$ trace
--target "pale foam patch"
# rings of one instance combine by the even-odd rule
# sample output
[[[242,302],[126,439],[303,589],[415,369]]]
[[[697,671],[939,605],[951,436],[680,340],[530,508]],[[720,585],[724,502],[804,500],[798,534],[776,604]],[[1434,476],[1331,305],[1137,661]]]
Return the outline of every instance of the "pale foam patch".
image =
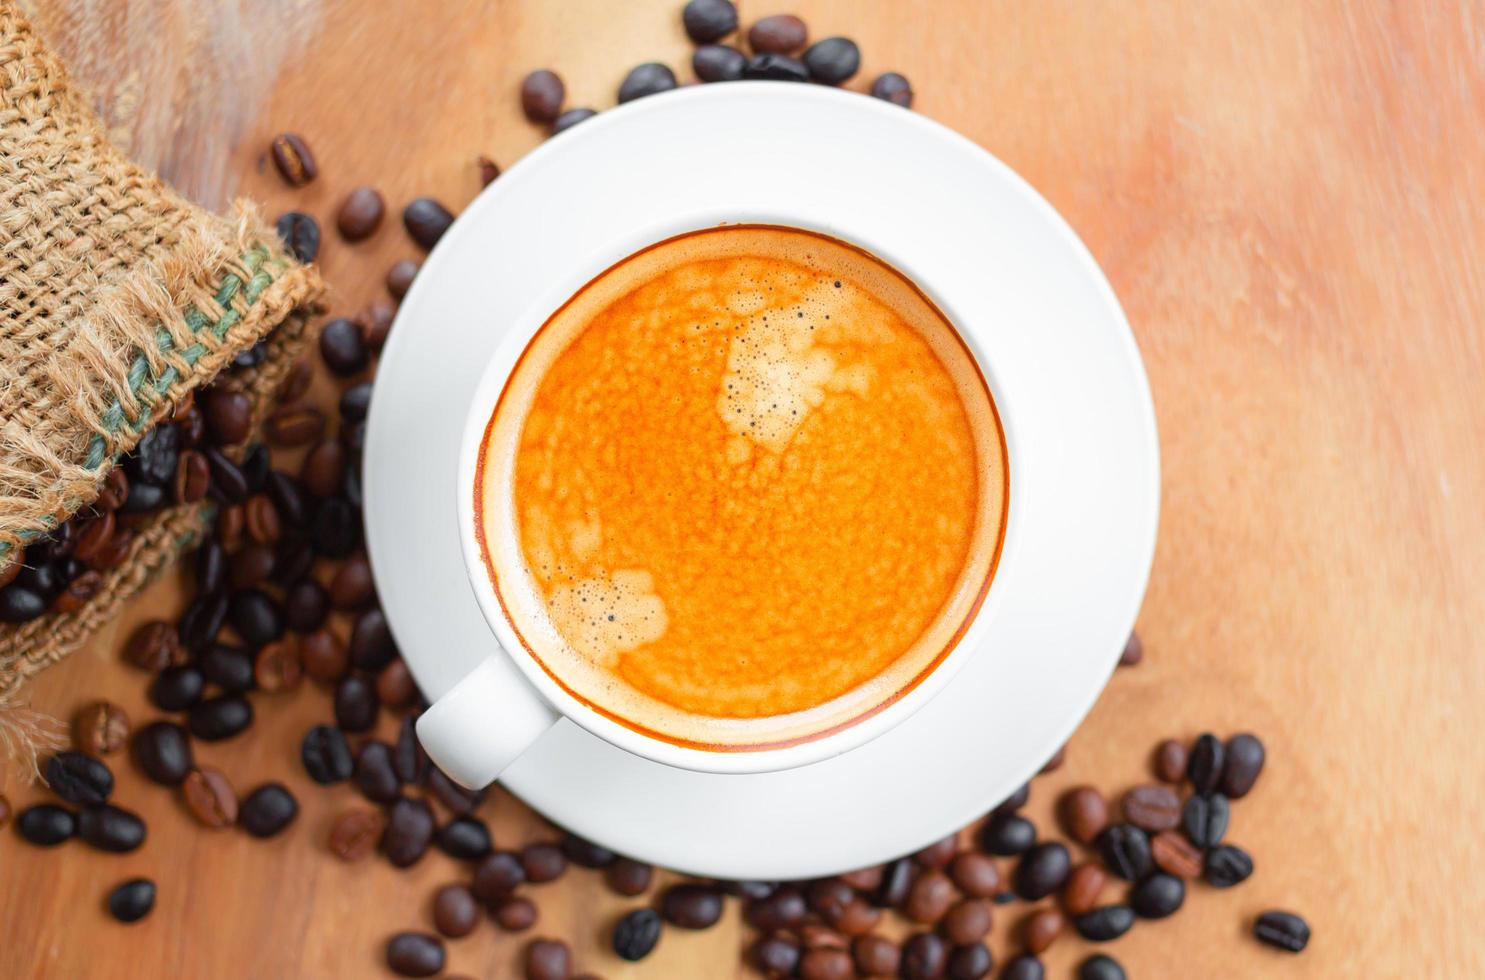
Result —
[[[654,593],[652,575],[644,570],[618,570],[557,586],[547,597],[548,612],[553,625],[574,651],[591,662],[610,666],[614,656],[659,639],[665,632],[668,622],[663,601]]]

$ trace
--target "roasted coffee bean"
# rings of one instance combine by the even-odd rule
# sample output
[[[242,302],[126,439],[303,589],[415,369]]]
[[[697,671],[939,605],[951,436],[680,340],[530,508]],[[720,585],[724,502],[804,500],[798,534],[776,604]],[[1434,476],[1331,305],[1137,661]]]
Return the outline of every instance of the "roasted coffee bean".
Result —
[[[130,725],[127,713],[120,707],[110,702],[100,700],[87,705],[76,715],[73,725],[73,736],[75,744],[82,750],[96,756],[113,754],[123,748],[128,738]]]
[[[161,620],[153,620],[143,624],[132,633],[124,648],[123,655],[129,663],[149,671],[159,671],[173,663],[183,659],[180,649],[180,641],[173,625]]]
[[[318,174],[318,166],[308,145],[299,134],[284,132],[274,137],[271,144],[271,155],[276,168],[286,182],[295,187],[301,187],[313,181]]]
[[[567,833],[561,843],[561,847],[568,860],[579,866],[595,870],[604,868],[616,861],[617,855],[611,850],[572,833]]]
[[[1211,733],[1204,733],[1196,740],[1190,754],[1188,765],[1187,776],[1198,794],[1206,794],[1214,792],[1221,782],[1225,759],[1225,749],[1223,743]]]
[[[314,548],[307,542],[298,538],[291,538],[280,542],[275,557],[269,580],[282,588],[287,588],[308,577],[313,567],[315,556]]]
[[[338,402],[338,411],[343,421],[349,423],[362,422],[368,417],[372,388],[371,382],[363,382],[347,388],[342,394]]]
[[[283,615],[277,603],[266,593],[258,589],[246,589],[232,595],[229,610],[229,620],[239,636],[253,648],[258,648],[281,637],[284,631]]]
[[[853,77],[860,68],[860,51],[855,42],[843,37],[832,37],[818,41],[806,50],[802,59],[813,81],[831,85],[839,85]]]
[[[1059,811],[1065,829],[1076,840],[1085,844],[1091,844],[1108,824],[1108,805],[1102,794],[1092,786],[1080,786],[1067,791],[1060,800]]]
[[[400,708],[411,704],[417,696],[418,692],[410,672],[402,658],[396,657],[377,674],[375,681],[375,687],[380,703],[391,708]]]
[[[343,446],[336,440],[327,440],[317,444],[306,457],[301,472],[301,479],[311,494],[321,498],[331,497],[337,494],[343,482],[347,463],[347,455]]]
[[[1044,980],[1044,968],[1040,960],[1030,954],[1022,954],[1009,961],[1001,975],[1000,980]]]
[[[508,896],[526,880],[524,870],[517,856],[510,852],[497,851],[484,857],[475,868],[472,883],[472,888],[476,896],[487,903],[492,903]]]
[[[851,887],[839,878],[818,879],[810,885],[806,893],[807,900],[812,910],[829,922],[855,898],[855,892]]]
[[[799,966],[799,974],[802,980],[852,980],[855,975],[851,957],[844,948],[811,948],[804,953]]]
[[[335,682],[344,676],[349,667],[349,660],[344,648],[328,630],[320,629],[302,636],[299,643],[301,664],[305,672],[314,679],[326,683]]]
[[[1227,888],[1241,883],[1251,876],[1254,866],[1252,859],[1243,849],[1233,845],[1220,845],[1211,849],[1206,855],[1204,867],[1204,877],[1207,882],[1218,888]]]
[[[364,452],[366,429],[364,422],[343,422],[340,428],[339,437],[350,455],[352,466],[348,468],[348,472],[356,472],[356,467]],[[351,497],[342,487],[342,496]]]
[[[1023,783],[1016,791],[1002,801],[993,809],[991,813],[1001,813],[1018,811],[1026,805],[1030,797],[1030,783]]]
[[[560,941],[543,939],[534,941],[526,947],[524,962],[526,980],[568,980],[571,976],[571,956],[568,947]]]
[[[196,549],[194,563],[195,585],[198,593],[213,594],[225,591],[228,578],[228,557],[225,550],[218,541],[208,538]]]
[[[433,918],[437,931],[448,938],[460,938],[472,932],[479,919],[479,904],[470,890],[462,884],[451,884],[440,887],[433,897]]]
[[[560,847],[556,843],[538,842],[527,845],[521,852],[520,859],[528,881],[535,883],[542,883],[552,881],[560,877],[566,871],[567,861]]]
[[[378,229],[385,212],[385,205],[381,194],[374,188],[363,185],[355,188],[344,199],[337,213],[336,223],[341,236],[348,241],[359,241],[368,237]]]
[[[744,917],[749,924],[760,931],[768,932],[783,929],[792,929],[804,922],[809,910],[803,895],[793,888],[780,888],[768,897],[751,901],[746,907]]]
[[[1129,904],[1138,916],[1149,919],[1165,918],[1178,910],[1185,900],[1185,884],[1179,877],[1164,873],[1155,873],[1130,890]]]
[[[437,844],[443,852],[456,859],[472,861],[482,858],[491,851],[492,841],[488,826],[481,820],[473,816],[456,817],[437,831]]]
[[[203,445],[206,439],[204,415],[194,401],[183,410],[178,409],[174,415],[175,425],[179,433],[179,442],[182,450],[198,448]]]
[[[341,813],[332,825],[328,843],[330,851],[343,861],[352,862],[362,860],[375,850],[386,828],[386,816],[379,810],[356,808]]]
[[[633,100],[677,88],[677,81],[673,72],[668,66],[655,62],[648,62],[639,65],[630,70],[618,90],[618,102],[622,104]]]
[[[185,651],[198,654],[207,649],[214,641],[227,617],[230,600],[224,592],[212,595],[199,596],[188,605],[177,626],[178,640],[171,653],[171,663],[185,661]]]
[[[77,535],[72,557],[86,563],[90,562],[99,554],[103,552],[111,541],[117,528],[117,520],[113,512],[105,512],[99,516],[83,523]],[[38,588],[34,579],[35,574],[41,569],[49,571],[56,566],[48,564],[27,569],[31,574],[20,584],[40,593],[53,591],[53,589]]]
[[[906,77],[896,72],[887,72],[878,76],[871,86],[870,95],[906,108],[911,108],[914,94],[910,83]]]
[[[1103,954],[1097,954],[1083,961],[1079,968],[1078,980],[1126,980],[1126,975],[1121,965],[1115,959]]]
[[[612,936],[612,948],[619,957],[635,963],[650,954],[659,940],[662,923],[661,916],[652,909],[640,908],[631,911],[620,918],[616,924]]]
[[[215,768],[204,766],[190,772],[182,785],[182,793],[187,807],[201,825],[211,829],[221,829],[231,826],[236,822],[239,808],[236,794],[226,776]]]
[[[180,726],[171,722],[159,721],[145,726],[134,735],[132,746],[134,759],[146,776],[158,783],[171,786],[180,784],[194,767],[190,743],[185,730]]]
[[[90,564],[95,571],[104,572],[119,566],[130,556],[135,537],[134,528],[121,526],[108,543],[92,560]],[[131,520],[128,516],[123,520]]]
[[[236,736],[252,724],[253,710],[250,701],[239,695],[222,695],[197,702],[190,708],[187,717],[187,726],[193,736],[206,741],[220,741]]]
[[[400,976],[421,978],[434,976],[442,972],[446,961],[444,945],[437,937],[425,933],[411,932],[401,932],[388,939],[385,956],[388,967]]]
[[[276,222],[276,231],[286,250],[302,263],[311,263],[317,258],[321,237],[321,233],[317,220],[310,215],[297,211],[289,211],[279,216]]]
[[[957,850],[957,833],[928,845],[912,855],[914,861],[921,867],[934,868],[943,868],[952,860]]]
[[[980,980],[990,974],[994,961],[991,952],[982,941],[959,946],[950,953],[945,974],[946,980]]]
[[[423,783],[429,764],[429,760],[416,736],[415,719],[411,717],[405,717],[400,724],[398,735],[393,747],[393,766],[398,776],[405,784],[416,785]]]
[[[365,558],[358,556],[349,559],[343,563],[331,580],[328,593],[329,602],[337,609],[348,610],[360,609],[371,603],[376,597],[374,582],[369,564]]]
[[[402,215],[405,228],[411,237],[424,249],[432,249],[454,221],[454,216],[445,206],[433,198],[424,196],[416,198],[405,207]]]
[[[1090,911],[1097,906],[1103,890],[1107,882],[1107,876],[1103,869],[1093,863],[1086,863],[1074,869],[1064,887],[1062,897],[1064,905],[1071,914],[1080,915]]]
[[[1157,867],[1180,878],[1190,879],[1200,877],[1203,866],[1203,856],[1201,851],[1179,832],[1172,830],[1159,833],[1151,840],[1151,850],[1153,859]]]
[[[1227,743],[1225,749],[1225,760],[1221,783],[1222,792],[1230,799],[1239,799],[1247,795],[1255,784],[1262,770],[1266,755],[1263,744],[1255,735],[1243,733],[1233,736]]]
[[[298,813],[298,803],[288,789],[281,784],[274,782],[265,784],[255,789],[242,800],[239,807],[239,825],[252,836],[266,838],[276,835],[295,819]]]
[[[927,870],[920,874],[910,887],[904,907],[907,917],[916,923],[931,924],[940,920],[953,903],[955,896],[953,885],[946,875],[937,870]]]
[[[115,853],[127,853],[138,849],[145,841],[147,834],[146,825],[136,814],[110,804],[85,807],[79,812],[77,820],[77,834],[80,839],[97,849]]]
[[[755,53],[789,54],[804,47],[808,38],[808,32],[804,21],[793,15],[781,14],[764,17],[753,24],[748,33],[748,43]]]
[[[664,893],[661,903],[661,911],[667,921],[681,928],[697,930],[711,927],[720,919],[723,909],[722,895],[717,889],[703,885],[683,884],[673,886]]]
[[[379,299],[371,302],[357,318],[361,325],[366,344],[374,351],[380,351],[387,339],[394,320],[395,310],[389,303]],[[353,386],[352,391],[363,386],[363,385]],[[364,385],[369,389],[369,382]]]
[[[109,471],[95,503],[98,509],[106,511],[112,511],[120,507],[127,498],[129,487],[129,481],[126,470],[121,466],[114,466]]]
[[[51,608],[57,612],[66,614],[76,612],[81,609],[102,590],[103,578],[99,572],[90,570],[82,572],[70,580],[52,602]]]
[[[260,690],[270,694],[292,690],[299,685],[303,672],[297,646],[292,639],[281,639],[265,644],[256,656],[254,668],[255,685]]]
[[[1036,828],[1030,821],[1011,811],[1001,811],[992,815],[983,828],[980,835],[980,846],[988,853],[1000,856],[1011,856],[1023,853],[1032,847],[1036,840]]]
[[[884,876],[885,867],[881,865],[875,865],[849,872],[842,873],[839,877],[849,885],[861,892],[868,893],[873,893],[880,887]]]
[[[575,107],[561,113],[552,124],[551,135],[556,135],[598,114],[595,110],[584,107]]]
[[[859,896],[843,907],[830,923],[833,927],[846,936],[855,936],[865,934],[875,928],[881,919],[882,913]]]
[[[148,915],[154,906],[156,895],[156,886],[150,879],[136,878],[125,881],[114,888],[108,895],[107,906],[109,913],[118,921],[126,924],[136,922]]]
[[[1178,740],[1168,739],[1161,742],[1156,750],[1154,762],[1155,775],[1165,783],[1178,784],[1185,779],[1189,758],[1186,746]]]
[[[24,568],[17,574],[14,587],[27,589],[48,600],[58,592],[62,587],[67,558],[59,558],[46,562],[39,562]],[[74,526],[69,522],[68,527]]]
[[[339,317],[326,322],[322,330],[319,341],[321,356],[327,367],[335,374],[342,377],[348,377],[358,374],[367,366],[369,355],[358,325],[351,319]]]
[[[516,896],[497,900],[492,909],[492,917],[500,929],[511,932],[519,932],[528,929],[534,925],[538,917],[538,911],[534,903],[523,897]]]
[[[108,766],[101,761],[77,751],[63,751],[52,755],[47,761],[43,770],[44,778],[51,791],[66,802],[81,806],[98,805],[107,801],[114,788],[114,777]]]
[[[13,584],[0,590],[0,622],[11,623],[28,622],[37,618],[46,611],[47,601],[43,596],[20,585]]]
[[[968,896],[986,898],[993,896],[1000,888],[1000,875],[994,861],[986,855],[970,851],[966,851],[955,856],[948,869],[951,879],[961,892]]]
[[[938,980],[944,976],[947,967],[948,953],[947,945],[936,933],[922,932],[910,937],[903,945],[900,970],[903,980]]]
[[[901,906],[906,900],[912,884],[913,874],[913,864],[909,858],[900,858],[886,865],[884,869],[882,882],[872,899],[873,904],[880,908],[896,908]]]
[[[692,57],[692,68],[698,79],[704,82],[720,82],[741,80],[748,61],[747,56],[735,48],[719,44],[708,44],[697,48]]]
[[[275,411],[269,416],[265,428],[266,437],[276,446],[294,447],[305,445],[316,440],[323,434],[326,424],[324,414],[312,406],[286,406]]]
[[[462,816],[472,814],[484,800],[485,790],[472,791],[457,785],[436,767],[429,765],[424,785],[437,801],[454,816]],[[569,852],[569,859],[573,858]]]
[[[290,367],[277,392],[276,399],[279,403],[286,404],[295,402],[306,393],[313,379],[313,366],[306,355],[296,360]]]
[[[339,560],[348,557],[359,544],[361,528],[359,519],[349,503],[339,498],[332,497],[321,501],[315,511],[311,531],[314,550],[323,557]]]
[[[324,588],[312,578],[306,577],[295,583],[286,593],[283,607],[285,624],[288,629],[300,633],[307,633],[319,629],[324,623],[329,609],[330,597]]]
[[[266,492],[283,524],[290,528],[300,529],[308,525],[308,510],[303,493],[295,479],[280,470],[272,470],[265,481]]]
[[[627,858],[620,857],[604,870],[606,885],[617,894],[630,897],[641,895],[649,888],[652,878],[652,869],[650,865]]]
[[[1142,641],[1137,633],[1131,633],[1123,650],[1119,662],[1119,666],[1124,667],[1134,666],[1141,662],[1144,654]]]
[[[378,670],[387,665],[397,654],[397,649],[392,639],[384,614],[378,609],[371,609],[361,614],[354,625],[348,649],[351,662],[357,668],[370,671]]]
[[[362,746],[357,756],[354,775],[355,783],[365,797],[376,803],[387,804],[397,799],[401,790],[401,783],[393,767],[391,749],[385,743],[373,740]]]
[[[1142,880],[1153,870],[1153,860],[1151,855],[1149,839],[1145,832],[1130,824],[1118,824],[1107,827],[1097,840],[1097,846],[1104,863],[1115,875],[1128,881],[1135,882]]]
[[[154,426],[145,432],[133,451],[126,457],[123,463],[131,484],[144,483],[159,487],[167,486],[173,478],[177,464],[179,448],[179,432],[174,426],[162,424]],[[32,553],[33,560],[43,560],[41,555]],[[214,389],[210,394],[215,395],[220,393]]]
[[[1121,801],[1121,807],[1125,820],[1151,833],[1172,829],[1180,824],[1182,811],[1180,798],[1169,786],[1158,784],[1149,784],[1135,787],[1125,793]]]
[[[71,811],[53,804],[36,804],[22,810],[16,820],[17,831],[26,841],[39,846],[55,846],[69,839],[76,833],[77,819]]]
[[[399,300],[403,298],[409,290],[420,268],[420,264],[416,260],[404,259],[395,263],[390,267],[386,276],[386,286],[390,295]]]
[[[566,93],[564,84],[560,77],[552,71],[541,69],[529,73],[523,81],[520,90],[520,100],[524,114],[532,123],[549,124],[558,119]]]
[[[1264,913],[1257,918],[1254,925],[1254,934],[1261,942],[1279,949],[1294,953],[1302,952],[1307,945],[1311,934],[1310,928],[1303,918],[1293,913],[1275,910]]]
[[[697,44],[709,44],[735,31],[738,26],[738,16],[735,4],[729,0],[689,0],[682,10],[682,22],[688,37]]]
[[[274,550],[268,546],[255,543],[250,543],[240,548],[232,559],[231,576],[231,584],[234,588],[243,589],[258,585],[266,581],[272,572],[277,560]]]
[[[433,813],[426,800],[402,798],[396,800],[388,809],[388,823],[381,840],[381,850],[395,867],[407,867],[421,859],[430,846],[435,830],[435,822]]]
[[[209,486],[209,496],[229,504],[240,504],[245,501],[250,491],[246,476],[241,468],[216,448],[208,448],[205,453],[211,475],[211,482]]]
[[[941,924],[942,931],[947,939],[956,945],[963,945],[980,941],[989,932],[992,921],[991,906],[983,899],[964,899],[954,904],[945,916]]]
[[[215,537],[229,552],[234,550],[240,545],[243,533],[244,518],[240,504],[233,504],[219,508],[214,527]]]
[[[271,466],[271,458],[267,446],[260,442],[249,446],[244,456],[241,465],[250,494],[256,494],[262,491]]]
[[[1066,847],[1057,841],[1036,845],[1025,853],[1018,863],[1015,874],[1015,889],[1022,898],[1032,902],[1058,891],[1066,881],[1071,871],[1071,860]]]
[[[1101,907],[1078,917],[1075,921],[1076,930],[1085,939],[1097,942],[1113,940],[1128,932],[1135,922],[1135,915],[1132,909],[1125,905],[1111,905]]]
[[[1219,793],[1207,795],[1195,795],[1188,799],[1181,816],[1181,826],[1188,839],[1197,847],[1204,850],[1212,848],[1220,843],[1226,832],[1230,818],[1230,806],[1226,797]]]
[[[901,952],[897,944],[883,936],[870,934],[857,937],[852,944],[852,955],[858,973],[867,976],[895,976],[899,970],[901,958]]]
[[[1064,764],[1066,759],[1066,745],[1063,745],[1044,763],[1039,771],[1042,775],[1054,772]]]
[[[744,68],[743,78],[754,80],[772,80],[794,82],[805,82],[809,80],[808,71],[802,62],[786,55],[778,54],[759,54],[750,59]]]
[[[325,785],[342,782],[352,777],[355,767],[349,747],[340,729],[326,725],[317,725],[308,730],[301,743],[301,759],[307,772],[315,782]]]
[[[206,683],[204,676],[198,669],[190,666],[168,667],[156,675],[147,692],[150,702],[163,711],[172,712],[184,711],[201,699]]]

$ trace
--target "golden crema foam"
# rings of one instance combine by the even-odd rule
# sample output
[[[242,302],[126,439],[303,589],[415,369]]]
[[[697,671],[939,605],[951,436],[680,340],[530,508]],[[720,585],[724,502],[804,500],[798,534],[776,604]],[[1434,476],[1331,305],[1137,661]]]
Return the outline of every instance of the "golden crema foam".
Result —
[[[626,726],[675,743],[717,750],[757,749],[810,739],[865,718],[905,694],[949,653],[984,597],[1001,549],[1006,511],[1006,450],[997,412],[973,357],[943,315],[902,275],[862,250],[816,233],[773,226],[729,226],[677,236],[631,256],[592,280],[550,318],[523,352],[487,426],[473,498],[487,570],[519,639],[553,679],[578,699]]]

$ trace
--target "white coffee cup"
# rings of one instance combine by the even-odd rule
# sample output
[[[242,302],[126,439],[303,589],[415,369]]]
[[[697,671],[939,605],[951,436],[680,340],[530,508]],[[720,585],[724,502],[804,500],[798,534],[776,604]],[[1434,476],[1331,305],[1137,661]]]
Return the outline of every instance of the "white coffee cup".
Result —
[[[430,757],[453,779],[470,788],[489,784],[564,716],[597,736],[631,753],[671,766],[710,773],[752,773],[791,769],[847,752],[892,728],[932,699],[980,645],[978,641],[998,606],[999,582],[1012,572],[1020,517],[1015,413],[987,360],[975,323],[958,320],[952,307],[933,292],[932,271],[909,268],[893,260],[890,242],[867,241],[845,229],[786,215],[719,213],[694,215],[650,229],[592,255],[513,325],[487,366],[467,409],[460,449],[457,500],[453,502],[466,574],[484,617],[503,651],[487,657],[420,717],[416,730]],[[1009,481],[1005,538],[989,590],[955,646],[921,682],[888,706],[832,733],[781,747],[739,751],[712,751],[675,744],[619,724],[570,695],[538,664],[518,638],[485,568],[475,519],[474,486],[487,423],[522,353],[548,317],[576,292],[610,266],[649,245],[676,235],[729,223],[781,224],[827,234],[867,249],[915,282],[953,323],[979,364],[999,413],[1006,443]]]

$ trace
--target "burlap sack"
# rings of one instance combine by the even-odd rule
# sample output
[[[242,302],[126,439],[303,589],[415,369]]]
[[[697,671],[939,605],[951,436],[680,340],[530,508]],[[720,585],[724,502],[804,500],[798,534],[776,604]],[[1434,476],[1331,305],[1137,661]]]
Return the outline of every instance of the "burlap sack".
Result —
[[[90,107],[11,0],[0,0],[0,570],[25,546],[95,500],[108,470],[177,399],[217,377],[237,355],[268,335],[265,359],[255,367],[233,370],[231,381],[254,396],[259,424],[279,383],[306,341],[310,313],[322,287],[315,272],[294,262],[250,207],[240,204],[225,218],[204,212],[125,159],[110,145]],[[137,534],[127,560],[106,573],[103,588],[82,609],[0,628],[0,741],[11,755],[32,753],[43,734],[20,700],[24,682],[80,645],[205,527],[210,503],[162,509]]]

